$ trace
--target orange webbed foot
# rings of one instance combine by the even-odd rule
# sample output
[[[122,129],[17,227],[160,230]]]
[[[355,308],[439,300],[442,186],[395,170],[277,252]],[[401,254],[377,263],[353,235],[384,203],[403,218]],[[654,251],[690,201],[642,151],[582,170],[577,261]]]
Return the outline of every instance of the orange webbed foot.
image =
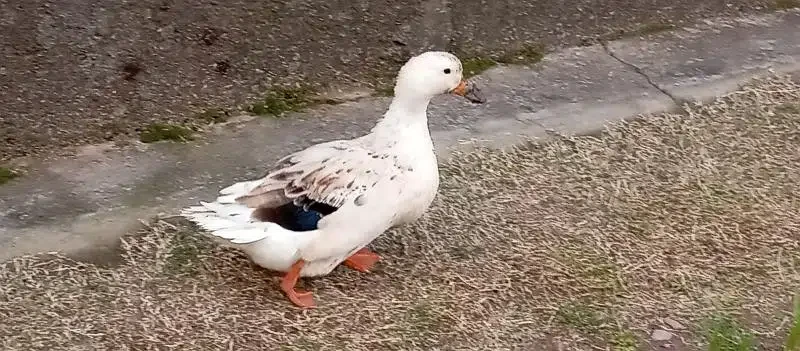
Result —
[[[284,290],[288,299],[294,304],[299,307],[304,308],[315,308],[316,306],[313,296],[311,292],[294,289],[295,290]]]
[[[363,248],[348,258],[343,262],[345,266],[350,268],[361,272],[368,273],[373,266],[380,260],[380,256],[369,250],[365,248]]]
[[[295,289],[295,286],[299,278],[299,274],[306,262],[302,260],[298,260],[295,264],[293,264],[282,280],[281,285],[282,290],[290,301],[298,307],[307,308],[312,308],[316,307],[313,297],[311,292]]]

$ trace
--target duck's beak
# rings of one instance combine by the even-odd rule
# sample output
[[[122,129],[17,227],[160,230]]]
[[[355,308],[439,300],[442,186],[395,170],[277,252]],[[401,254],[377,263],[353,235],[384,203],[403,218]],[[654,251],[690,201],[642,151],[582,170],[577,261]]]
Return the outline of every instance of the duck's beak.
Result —
[[[451,91],[452,94],[464,97],[465,98],[474,103],[485,103],[486,99],[474,82],[469,82],[465,80],[461,80],[458,86]]]

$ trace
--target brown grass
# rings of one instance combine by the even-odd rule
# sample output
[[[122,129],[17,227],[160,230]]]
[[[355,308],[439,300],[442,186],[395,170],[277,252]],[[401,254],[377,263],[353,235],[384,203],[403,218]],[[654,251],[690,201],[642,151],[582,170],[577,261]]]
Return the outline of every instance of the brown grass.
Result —
[[[800,291],[800,137],[800,86],[782,78],[772,78],[703,106],[690,106],[684,115],[666,114],[615,125],[597,137],[567,137],[541,144],[529,144],[507,152],[482,150],[458,156],[444,168],[440,197],[422,221],[380,237],[373,246],[384,258],[370,275],[339,268],[327,277],[302,282],[315,292],[320,308],[304,312],[291,307],[278,291],[275,276],[253,266],[237,252],[213,244],[184,223],[159,221],[146,231],[125,238],[125,263],[115,268],[102,268],[56,256],[23,257],[9,261],[0,272],[0,345],[3,350],[428,350],[441,349],[500,350],[541,349],[587,350],[600,349],[632,350],[646,345],[648,333],[668,316],[683,323],[689,330],[676,332],[673,349],[694,349],[705,342],[702,323],[717,315],[733,316],[767,348],[776,350],[787,334],[793,292]]]

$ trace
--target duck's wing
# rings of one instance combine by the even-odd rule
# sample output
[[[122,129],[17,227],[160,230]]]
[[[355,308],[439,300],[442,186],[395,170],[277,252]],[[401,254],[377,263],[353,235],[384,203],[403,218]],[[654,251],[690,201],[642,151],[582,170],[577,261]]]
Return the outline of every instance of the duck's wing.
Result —
[[[335,141],[316,145],[285,157],[277,162],[276,166],[261,180],[236,184],[222,191],[223,195],[227,193],[235,197],[235,201],[253,208],[267,208],[276,207],[298,199],[308,200],[337,208],[341,207],[348,202],[356,201],[358,197],[377,185],[380,180],[393,180],[406,170],[393,155],[369,150],[359,143],[349,141]]]

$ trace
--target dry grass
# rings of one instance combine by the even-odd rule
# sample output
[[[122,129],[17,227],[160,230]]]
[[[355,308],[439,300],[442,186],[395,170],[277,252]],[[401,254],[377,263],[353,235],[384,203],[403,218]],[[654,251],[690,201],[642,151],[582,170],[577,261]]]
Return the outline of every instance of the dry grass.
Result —
[[[418,223],[383,236],[373,246],[385,258],[371,275],[340,268],[327,277],[303,282],[316,293],[319,309],[302,312],[291,307],[276,288],[277,277],[254,267],[238,253],[213,244],[182,223],[157,222],[152,228],[125,238],[125,264],[114,268],[103,268],[51,256],[12,259],[0,272],[0,347],[5,350],[374,350],[450,349],[497,350],[521,349],[534,344],[538,349],[591,350],[598,349],[633,350],[644,345],[652,328],[663,327],[666,316],[684,323],[688,330],[675,332],[672,349],[698,349],[706,343],[704,323],[715,316],[730,316],[767,349],[776,350],[787,334],[791,317],[791,296],[800,289],[800,112],[800,85],[775,77],[704,106],[689,107],[685,115],[667,114],[616,125],[597,137],[570,137],[543,144],[530,144],[508,152],[481,151],[462,155],[443,169],[443,186],[434,208]]]

